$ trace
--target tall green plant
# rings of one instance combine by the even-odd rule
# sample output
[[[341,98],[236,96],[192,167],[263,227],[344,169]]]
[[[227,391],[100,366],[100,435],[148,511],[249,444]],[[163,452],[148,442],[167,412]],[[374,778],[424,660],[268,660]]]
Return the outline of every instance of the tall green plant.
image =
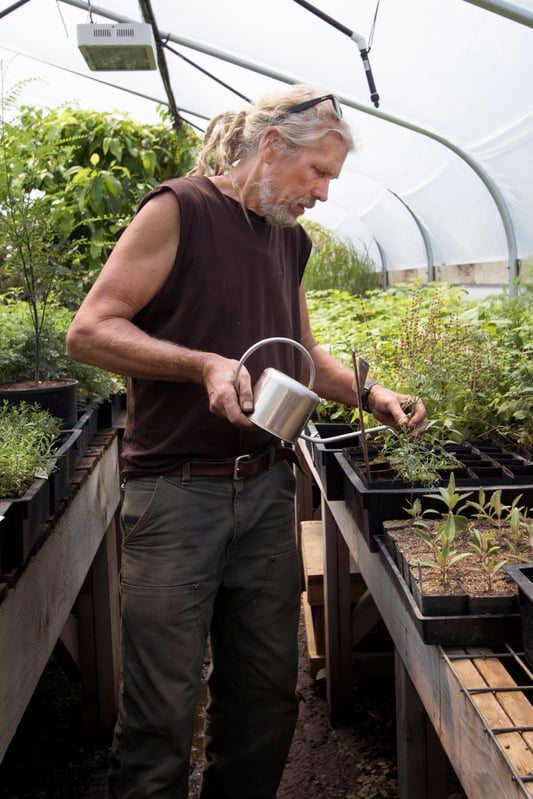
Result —
[[[358,253],[353,243],[348,240],[342,240],[334,234],[318,224],[310,221],[304,221],[304,226],[313,241],[313,250],[307,265],[305,275],[305,282],[308,290],[337,289],[348,292],[353,295],[364,295],[378,286],[379,277],[376,272],[375,265],[367,252]]]
[[[191,167],[199,138],[186,123],[176,130],[166,110],[160,109],[162,123],[155,125],[144,125],[127,116],[61,107],[52,111],[18,104],[16,113],[8,123],[6,143],[6,163],[10,164],[12,180],[19,183],[32,201],[38,196],[43,198],[42,205],[51,210],[50,224],[68,243],[67,258],[62,258],[63,272],[54,289],[60,302],[76,307],[94,281],[119,235],[135,211],[141,197],[160,182],[187,172]],[[19,86],[7,96],[12,109],[23,88]],[[34,216],[41,210],[35,206]],[[0,290],[6,290],[5,281]]]
[[[58,156],[54,147],[40,137],[35,129],[22,129],[17,119],[8,119],[17,96],[16,92],[5,95],[2,91],[0,98],[0,256],[3,260],[1,273],[8,284],[13,287],[15,296],[25,303],[33,328],[33,376],[34,383],[40,382],[43,350],[43,334],[48,309],[53,300],[59,282],[68,272],[67,264],[72,260],[77,244],[71,240],[74,224],[72,216],[61,208],[55,197],[49,196],[40,188],[42,165]]]

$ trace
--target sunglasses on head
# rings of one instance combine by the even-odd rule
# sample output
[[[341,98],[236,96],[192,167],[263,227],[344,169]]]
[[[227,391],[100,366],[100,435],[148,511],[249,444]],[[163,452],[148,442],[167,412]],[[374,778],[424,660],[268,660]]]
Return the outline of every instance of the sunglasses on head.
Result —
[[[330,100],[333,106],[333,108],[337,116],[341,119],[343,116],[341,107],[338,99],[333,94],[329,94],[316,98],[314,98],[292,106],[287,109],[277,117],[274,123],[276,123],[286,118],[288,115],[302,112],[317,105],[322,102]]]

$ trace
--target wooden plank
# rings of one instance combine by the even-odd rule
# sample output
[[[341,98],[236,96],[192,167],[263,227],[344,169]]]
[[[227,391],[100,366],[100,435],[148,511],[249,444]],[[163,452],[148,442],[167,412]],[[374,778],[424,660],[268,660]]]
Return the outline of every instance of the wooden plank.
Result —
[[[521,691],[495,693],[497,700],[511,720],[513,725],[519,727],[533,727],[533,707],[527,696]],[[510,674],[501,660],[476,658],[473,662],[487,684],[496,688],[517,688],[516,680]],[[533,732],[524,731],[521,736],[533,752]]]
[[[302,521],[313,519],[314,515],[313,500],[313,475],[304,458],[300,459],[302,468],[295,467],[294,471],[297,489],[295,496],[295,514],[297,534],[299,534]]]
[[[304,617],[304,622],[306,635],[309,666],[309,673],[315,680],[319,674],[325,667],[325,657],[323,651],[319,652],[317,648],[315,634],[315,629],[311,606],[308,601],[306,592],[302,592],[302,606]]]
[[[323,579],[324,571],[324,549],[322,520],[317,521],[304,521],[301,525],[301,544],[304,573],[305,588],[307,595],[307,600],[310,605],[324,605]]]
[[[70,661],[69,669],[79,670],[79,665],[78,626],[77,620],[71,613],[67,619],[60,636],[56,645],[56,650],[61,649],[61,656],[64,662]]]
[[[109,444],[102,453],[92,471],[83,482],[82,489],[74,494],[50,535],[29,563],[14,587],[0,605],[0,761],[3,756],[66,622],[95,554],[119,504],[118,449],[116,438],[110,437]]]
[[[367,589],[352,610],[352,622],[351,626],[352,646],[357,645],[375,626],[381,620],[381,616],[372,596]]]
[[[472,694],[472,700],[478,709],[488,729],[507,728],[515,726],[531,726],[533,722],[533,709],[529,701],[521,692],[511,693],[484,692]],[[464,686],[468,689],[492,687],[516,687],[516,684],[499,661],[465,657],[465,660],[454,660],[454,666]],[[533,752],[528,743],[526,735],[531,742],[532,735],[516,731],[497,734],[496,739],[517,775],[522,776],[533,774]],[[529,795],[533,797],[533,784],[526,783],[525,788]]]
[[[305,589],[308,595],[308,601],[312,606],[324,604],[324,548],[323,525],[322,520],[301,522],[301,546],[304,575]],[[350,556],[350,594],[352,603],[357,603],[367,589],[359,569]]]

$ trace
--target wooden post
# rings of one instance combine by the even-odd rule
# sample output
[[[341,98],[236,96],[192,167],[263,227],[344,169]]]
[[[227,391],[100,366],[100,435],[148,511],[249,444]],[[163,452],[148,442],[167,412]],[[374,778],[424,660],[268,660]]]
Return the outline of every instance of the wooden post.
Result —
[[[118,469],[118,448],[115,433],[110,433],[93,458],[86,458],[87,466],[79,469],[79,486],[72,496],[49,536],[27,565],[13,589],[9,590],[0,607],[0,762],[7,748],[52,652],[63,631],[80,590],[103,539],[115,540],[115,536],[106,536],[105,532],[112,525],[120,500]]]
[[[118,703],[119,671],[119,602],[116,533],[115,519],[113,519],[99,548],[79,595],[76,605],[78,616],[78,640],[83,703],[83,723],[85,734],[92,736],[108,731],[115,725]]]
[[[448,769],[448,760],[416,690],[397,652],[395,658],[396,692],[396,718],[398,773],[398,799],[447,799],[448,795],[447,783]]]
[[[324,578],[326,678],[327,698],[331,724],[334,726],[347,718],[352,710],[352,676],[351,607],[350,560],[348,548],[327,505],[323,500],[322,509],[324,524]]]

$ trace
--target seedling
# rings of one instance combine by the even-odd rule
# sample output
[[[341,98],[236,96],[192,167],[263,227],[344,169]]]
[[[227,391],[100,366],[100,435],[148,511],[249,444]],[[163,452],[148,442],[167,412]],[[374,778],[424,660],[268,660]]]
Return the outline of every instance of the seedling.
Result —
[[[480,559],[481,565],[474,570],[486,575],[487,581],[487,588],[489,592],[492,591],[493,579],[496,574],[507,562],[507,560],[498,560],[497,555],[500,548],[494,544],[493,539],[490,533],[482,533],[476,527],[472,531],[472,537],[471,546]]]

